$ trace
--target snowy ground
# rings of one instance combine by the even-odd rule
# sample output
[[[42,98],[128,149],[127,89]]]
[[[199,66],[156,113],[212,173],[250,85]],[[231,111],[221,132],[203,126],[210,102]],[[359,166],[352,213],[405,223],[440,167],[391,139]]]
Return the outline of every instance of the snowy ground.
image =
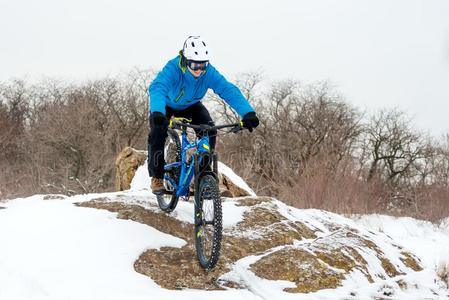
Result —
[[[388,236],[398,244],[403,246],[408,249],[421,259],[424,269],[421,273],[415,280],[417,285],[426,285],[431,290],[435,290],[439,288],[445,295],[444,297],[426,298],[419,297],[419,291],[414,299],[449,299],[449,277],[446,283],[441,282],[436,274],[437,269],[446,266],[449,273],[449,218],[440,221],[438,225],[427,221],[419,220],[407,217],[394,217],[382,215],[366,215],[353,218],[360,225],[367,229],[386,234]],[[403,298],[407,300],[413,298]]]
[[[119,193],[81,195],[44,201],[44,195],[12,200],[1,204],[6,209],[0,209],[0,299],[10,300],[21,299],[71,299],[75,300],[102,299],[215,299],[373,299],[378,296],[384,299],[449,299],[446,287],[438,281],[435,272],[436,266],[446,262],[449,257],[449,219],[440,226],[408,218],[397,218],[375,215],[357,217],[352,220],[333,214],[312,210],[298,210],[279,203],[282,213],[288,218],[304,220],[319,227],[318,218],[330,218],[343,224],[352,224],[381,235],[386,234],[399,244],[416,254],[422,260],[425,270],[402,276],[411,286],[403,291],[397,287],[397,278],[367,285],[355,274],[344,282],[344,286],[336,290],[327,290],[305,295],[284,293],[282,289],[293,284],[285,281],[270,281],[259,278],[248,270],[249,265],[262,256],[250,256],[237,261],[228,277],[237,277],[246,282],[247,289],[219,291],[204,291],[192,290],[172,291],[161,288],[149,278],[134,271],[133,264],[140,254],[147,249],[165,246],[182,247],[186,242],[145,225],[128,220],[117,219],[116,214],[103,210],[75,206],[73,203],[102,197],[135,203],[154,210],[156,200],[146,188],[148,178],[143,178],[141,183],[133,182],[133,190]],[[237,200],[228,199],[223,203],[225,228],[231,226],[240,221],[246,208],[235,205]],[[173,216],[184,221],[192,222],[193,204],[181,201]],[[395,289],[390,297],[389,289]],[[355,296],[348,296],[355,291]]]
[[[444,263],[449,263],[449,218],[441,222],[441,225],[436,225],[430,222],[404,217],[397,218],[383,215],[366,215],[355,218],[356,223],[372,230],[382,232],[391,237],[396,242],[404,246],[408,249],[412,249],[414,254],[420,257],[425,267],[434,268]]]
[[[110,299],[210,299],[211,293],[203,291],[170,291],[162,289],[149,278],[134,271],[133,263],[144,250],[164,246],[182,247],[185,241],[156,230],[151,227],[127,220],[116,219],[115,214],[106,211],[74,206],[74,202],[85,201],[100,196],[99,195],[77,196],[60,200],[43,200],[43,194],[23,199],[17,199],[3,204],[6,209],[0,210],[0,299],[10,300],[17,299]],[[225,292],[213,292],[213,299],[259,299],[248,291],[227,291]],[[145,195],[141,193],[135,197]],[[146,196],[151,197],[148,191]]]
[[[148,191],[130,191],[121,193],[95,194],[52,200],[43,200],[43,194],[23,199],[18,199],[2,204],[6,209],[0,209],[0,299],[149,299],[249,299],[372,299],[395,287],[397,279],[363,286],[356,275],[345,282],[344,287],[337,290],[324,290],[310,295],[289,294],[281,291],[292,284],[287,281],[270,281],[259,278],[247,270],[250,264],[261,256],[250,256],[238,261],[228,277],[238,277],[246,281],[249,290],[205,291],[188,290],[172,291],[162,289],[149,278],[134,271],[133,263],[144,250],[164,246],[182,247],[185,241],[163,233],[151,227],[127,220],[116,219],[114,212],[74,206],[74,202],[87,201],[99,196],[118,197],[129,197],[131,203],[155,204],[155,200]],[[432,224],[408,218],[395,218],[384,216],[372,215],[357,218],[356,223],[371,231],[382,231],[420,257],[426,267],[424,271],[402,277],[407,281],[416,285],[406,291],[396,289],[393,297],[384,297],[384,299],[448,299],[432,295],[432,289],[442,294],[441,284],[435,283],[435,267],[449,257],[449,231],[447,227],[441,228]],[[227,219],[228,226],[237,223],[244,211],[232,201],[226,201],[224,206],[225,216],[233,216]],[[286,206],[284,211],[292,217],[301,216],[312,223],[317,210],[305,211],[291,209]],[[176,214],[178,218],[187,220],[193,209],[191,203],[181,202]],[[351,291],[356,291],[357,297],[348,297]],[[353,221],[337,216],[344,223]],[[326,218],[334,214],[323,213]]]

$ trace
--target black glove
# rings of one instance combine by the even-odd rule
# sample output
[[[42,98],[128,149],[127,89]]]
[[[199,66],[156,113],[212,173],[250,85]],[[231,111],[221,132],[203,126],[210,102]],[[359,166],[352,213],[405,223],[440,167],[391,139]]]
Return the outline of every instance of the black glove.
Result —
[[[165,115],[160,112],[152,112],[150,118],[151,118],[151,122],[150,123],[155,126],[165,126],[169,124],[168,120]]]
[[[248,129],[251,133],[252,132],[254,127],[255,129],[259,124],[259,120],[255,112],[249,112],[244,116],[242,120],[243,126],[244,127]]]

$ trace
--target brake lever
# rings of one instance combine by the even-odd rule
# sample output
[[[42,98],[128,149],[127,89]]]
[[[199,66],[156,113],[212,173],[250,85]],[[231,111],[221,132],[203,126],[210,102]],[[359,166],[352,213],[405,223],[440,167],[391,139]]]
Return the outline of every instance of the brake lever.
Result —
[[[233,127],[229,132],[234,133],[236,133],[243,129],[243,127],[241,125],[237,125]]]

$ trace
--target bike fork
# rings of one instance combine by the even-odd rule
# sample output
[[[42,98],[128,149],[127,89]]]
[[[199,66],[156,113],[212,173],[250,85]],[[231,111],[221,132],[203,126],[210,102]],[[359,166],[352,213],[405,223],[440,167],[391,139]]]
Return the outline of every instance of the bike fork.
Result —
[[[194,168],[195,172],[194,179],[194,202],[195,220],[195,224],[200,224],[202,220],[201,217],[202,209],[200,205],[200,195],[198,194],[199,188],[199,184],[201,177],[200,171],[199,156],[194,156]],[[218,173],[218,157],[216,153],[213,153],[211,158],[208,162],[212,164],[212,172],[205,172],[209,174],[213,173],[218,185],[219,180]],[[203,159],[204,161],[204,156]]]
[[[217,183],[219,178],[218,175],[218,155],[214,152],[212,155],[213,171],[215,174],[217,181]]]
[[[199,191],[199,168],[200,170],[199,163],[199,159],[198,155],[194,155],[194,172],[195,170],[194,177],[194,210],[195,216],[194,221],[195,219],[195,225],[199,225],[201,222],[201,214],[198,191]]]

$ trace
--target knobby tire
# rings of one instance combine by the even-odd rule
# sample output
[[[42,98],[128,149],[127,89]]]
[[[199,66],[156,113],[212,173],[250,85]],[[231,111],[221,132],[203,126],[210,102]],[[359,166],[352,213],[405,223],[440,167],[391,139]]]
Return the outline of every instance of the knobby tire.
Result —
[[[213,268],[217,263],[220,255],[222,236],[222,208],[218,183],[215,177],[209,173],[199,178],[198,191],[195,191],[196,195],[195,216],[195,231],[196,251],[200,264],[204,269],[209,270]]]

